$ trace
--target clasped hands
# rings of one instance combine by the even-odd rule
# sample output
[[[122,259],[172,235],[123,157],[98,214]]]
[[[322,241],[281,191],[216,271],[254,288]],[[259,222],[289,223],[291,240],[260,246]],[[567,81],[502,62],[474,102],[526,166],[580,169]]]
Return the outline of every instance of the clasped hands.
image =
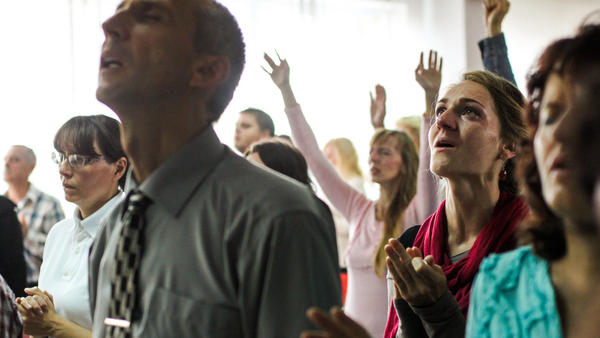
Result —
[[[57,315],[54,306],[53,296],[46,291],[43,291],[37,287],[27,288],[24,291],[31,296],[17,298],[16,301],[24,323],[24,333],[29,335],[40,336],[48,335],[52,328],[52,317]]]
[[[426,307],[432,305],[439,300],[447,289],[446,277],[442,268],[433,262],[433,256],[428,256],[424,258],[422,253],[417,247],[405,249],[399,241],[395,239],[390,239],[389,244],[384,248],[387,255],[386,264],[394,280],[396,299],[402,298],[412,306],[417,307]]]

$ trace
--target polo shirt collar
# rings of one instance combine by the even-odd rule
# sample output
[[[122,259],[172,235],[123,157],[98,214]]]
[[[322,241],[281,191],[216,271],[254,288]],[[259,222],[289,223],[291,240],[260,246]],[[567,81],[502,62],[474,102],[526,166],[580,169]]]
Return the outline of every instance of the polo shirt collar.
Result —
[[[120,190],[115,196],[108,201],[99,209],[87,218],[82,220],[79,208],[75,208],[73,216],[73,226],[70,231],[72,231],[80,226],[93,238],[95,238],[102,219],[114,206],[120,202],[124,195]]]

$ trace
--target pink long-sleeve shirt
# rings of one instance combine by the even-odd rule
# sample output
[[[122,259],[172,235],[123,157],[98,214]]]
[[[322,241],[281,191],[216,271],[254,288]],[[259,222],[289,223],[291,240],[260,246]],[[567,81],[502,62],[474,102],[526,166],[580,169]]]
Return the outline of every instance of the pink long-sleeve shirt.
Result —
[[[345,313],[365,327],[372,337],[383,337],[389,305],[387,293],[386,280],[376,275],[373,265],[375,251],[382,238],[384,225],[382,221],[377,221],[375,215],[375,201],[369,199],[363,194],[354,189],[342,179],[320,149],[313,132],[306,120],[299,105],[285,110],[291,129],[294,143],[305,157],[312,172],[327,197],[331,202],[347,220],[349,224],[349,241],[346,253],[346,261],[348,273],[348,280],[345,307]],[[430,157],[427,137],[431,119],[423,117],[420,135],[420,159],[418,173],[417,194],[404,213],[404,229],[421,223],[437,209],[438,203],[435,178],[429,171]]]

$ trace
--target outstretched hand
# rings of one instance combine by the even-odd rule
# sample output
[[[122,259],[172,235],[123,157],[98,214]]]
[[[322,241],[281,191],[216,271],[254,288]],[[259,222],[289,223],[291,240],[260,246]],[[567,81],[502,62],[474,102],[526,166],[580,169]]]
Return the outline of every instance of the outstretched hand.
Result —
[[[488,37],[492,37],[501,33],[502,31],[501,26],[504,18],[508,11],[511,3],[507,0],[484,0],[483,3],[485,10],[485,21],[486,29]]]
[[[372,125],[376,129],[380,128],[384,128],[384,121],[386,114],[386,93],[384,87],[378,84],[375,88],[376,96],[374,99],[372,92],[370,92],[371,104],[370,108],[371,120]]]
[[[275,85],[280,89],[285,87],[289,87],[290,83],[289,79],[290,77],[290,69],[287,60],[285,59],[282,60],[277,52],[276,52],[279,62],[278,66],[268,54],[264,53],[264,58],[271,68],[273,70],[269,72],[266,68],[262,67],[270,76]]]
[[[320,332],[306,331],[302,333],[301,338],[370,338],[370,337],[366,330],[359,324],[344,314],[344,312],[337,307],[333,307],[330,311],[329,315],[325,312],[317,308],[312,308],[308,310],[307,315],[310,320],[316,325],[326,332]]]
[[[401,298],[408,302],[411,306],[424,307],[432,305],[442,296],[447,289],[447,280],[443,270],[439,265],[435,265],[433,261],[433,256],[428,256],[424,258],[421,252],[418,248],[409,248],[405,250],[401,243],[395,239],[390,239],[388,244],[385,248],[387,256],[386,263],[394,281],[396,292],[396,298]]]
[[[441,83],[443,58],[440,57],[438,63],[438,56],[437,51],[430,50],[429,55],[428,67],[425,69],[424,60],[424,53],[422,52],[420,56],[420,62],[418,66],[415,70],[415,76],[416,80],[425,91],[427,94],[431,94],[436,95],[439,91]]]

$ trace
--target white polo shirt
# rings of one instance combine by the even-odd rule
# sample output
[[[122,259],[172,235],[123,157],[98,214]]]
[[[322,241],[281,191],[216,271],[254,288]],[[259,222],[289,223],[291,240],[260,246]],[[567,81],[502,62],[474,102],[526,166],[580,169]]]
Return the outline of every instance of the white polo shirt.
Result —
[[[39,279],[39,288],[47,291],[53,296],[55,308],[59,315],[84,328],[91,330],[92,324],[89,299],[88,282],[88,260],[90,248],[94,241],[102,219],[123,197],[124,193],[120,192],[93,214],[82,221],[78,207],[74,210],[73,218],[64,220],[58,223],[52,228],[47,237]]]

